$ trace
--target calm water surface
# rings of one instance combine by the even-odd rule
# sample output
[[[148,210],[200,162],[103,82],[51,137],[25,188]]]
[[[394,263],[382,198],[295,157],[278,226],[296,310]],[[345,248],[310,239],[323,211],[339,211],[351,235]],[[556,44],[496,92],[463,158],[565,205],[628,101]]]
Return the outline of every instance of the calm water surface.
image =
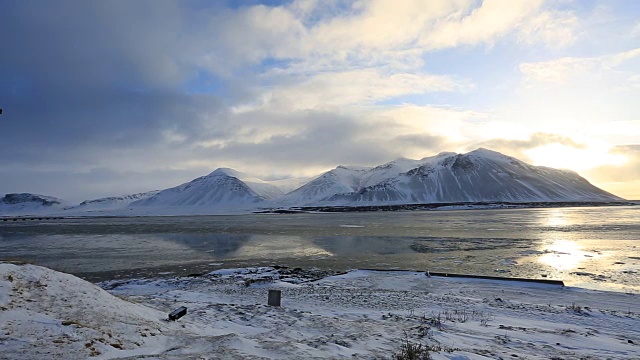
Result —
[[[560,279],[573,286],[640,293],[640,207],[621,207],[522,209],[447,211],[386,212],[321,214],[161,217],[117,218],[88,218],[30,222],[0,222],[0,259],[24,260],[81,276],[90,280],[103,280],[113,278],[195,273],[225,267],[281,264],[291,266],[316,267],[340,270],[355,268],[376,268],[409,269],[515,277]]]

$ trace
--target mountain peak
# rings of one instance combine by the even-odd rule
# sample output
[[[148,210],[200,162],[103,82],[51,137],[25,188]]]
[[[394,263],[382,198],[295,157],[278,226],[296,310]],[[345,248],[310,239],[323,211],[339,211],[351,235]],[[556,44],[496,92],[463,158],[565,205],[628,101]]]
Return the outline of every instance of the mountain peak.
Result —
[[[513,158],[507,155],[501,153],[497,151],[492,150],[482,147],[480,147],[474,150],[461,155],[470,155],[486,159],[493,160],[503,160],[501,161],[509,160],[513,160]]]
[[[476,149],[467,153],[468,154],[487,155],[500,155],[505,156],[505,155],[497,151],[492,150],[482,147],[480,147]]]
[[[339,169],[353,171],[365,171],[371,169],[370,167],[355,166],[349,165],[350,166],[344,165],[340,165],[335,168],[335,169]]]
[[[458,155],[458,154],[454,152],[450,152],[444,151],[437,154],[436,157],[442,157]]]
[[[209,174],[208,176],[217,176],[224,175],[234,177],[241,177],[245,174],[243,174],[233,169],[229,168],[218,168]]]

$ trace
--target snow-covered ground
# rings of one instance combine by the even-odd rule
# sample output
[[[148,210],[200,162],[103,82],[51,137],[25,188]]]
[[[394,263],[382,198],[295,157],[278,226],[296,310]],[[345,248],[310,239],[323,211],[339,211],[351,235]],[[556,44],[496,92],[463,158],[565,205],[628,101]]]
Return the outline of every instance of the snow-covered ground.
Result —
[[[431,347],[433,359],[640,359],[640,302],[637,295],[528,283],[429,277],[420,272],[381,272],[356,270],[339,276],[313,270],[261,268],[220,270],[204,276],[107,282],[100,284],[105,290],[75,277],[36,266],[1,263],[0,273],[0,358],[25,359],[143,357],[149,359],[210,359],[391,358],[405,339]],[[283,296],[282,307],[266,306],[268,289],[281,289]],[[175,322],[166,321],[167,312],[186,305],[189,314]]]

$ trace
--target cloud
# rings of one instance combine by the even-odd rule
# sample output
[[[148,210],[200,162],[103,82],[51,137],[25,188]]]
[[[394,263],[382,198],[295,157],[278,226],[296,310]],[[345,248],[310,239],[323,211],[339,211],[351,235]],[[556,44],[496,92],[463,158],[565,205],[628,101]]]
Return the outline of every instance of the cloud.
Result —
[[[618,156],[622,156],[627,159],[624,163],[616,166],[612,165],[605,165],[594,168],[586,172],[585,175],[592,179],[595,184],[603,187],[617,195],[630,200],[640,200],[640,144],[635,144],[631,145],[622,145],[614,147],[610,150],[610,154]]]
[[[23,192],[40,194],[58,197],[77,205],[82,201],[104,197],[124,195],[165,188],[189,181],[208,172],[206,169],[166,169],[135,171],[116,171],[106,168],[96,168],[91,170],[82,172],[47,170],[23,170],[19,172],[0,170],[0,178],[2,178],[2,185],[12,192]]]
[[[437,1],[406,0],[401,2],[388,0],[366,1],[295,1],[289,4],[271,7],[262,5],[243,7],[237,10],[224,9],[208,14],[205,20],[198,23],[198,29],[215,38],[216,42],[202,42],[202,53],[198,55],[198,64],[212,72],[226,74],[249,65],[263,64],[265,59],[281,61],[277,67],[289,73],[304,73],[324,71],[344,71],[385,66],[398,70],[415,69],[424,65],[423,56],[428,52],[465,45],[472,46],[485,44],[492,45],[504,38],[526,45],[541,43],[555,47],[567,45],[573,41],[577,19],[572,13],[552,10],[541,0],[521,2],[498,0],[487,0],[480,2],[475,0]]]
[[[636,144],[632,145],[622,145],[614,147],[610,150],[610,154],[622,155],[626,157],[627,161],[621,166],[615,166],[607,165],[598,167],[590,171],[590,174],[599,181],[608,182],[640,181],[640,144]]]
[[[192,140],[204,137],[224,137],[230,134],[232,126],[220,115],[223,111],[219,100],[211,96],[187,96],[183,94],[156,92],[143,93],[128,91],[86,91],[82,93],[71,91],[58,94],[51,93],[39,96],[9,98],[2,119],[1,130],[3,135],[0,144],[0,161],[4,164],[18,163],[24,165],[77,163],[90,164],[119,152],[131,149],[143,150],[175,143],[175,139]]]
[[[520,83],[516,86],[511,102],[503,117],[536,127],[543,132],[569,134],[611,141],[611,145],[627,142],[621,137],[611,136],[608,131],[600,132],[592,130],[599,126],[607,127],[608,123],[617,128],[624,122],[635,120],[640,107],[636,100],[640,94],[634,77],[640,68],[640,47],[596,56],[568,56],[545,61],[520,63],[519,69],[522,75]],[[601,52],[600,48],[592,51]]]
[[[218,166],[229,166],[257,174],[283,173],[283,169],[293,169],[297,176],[311,176],[340,164],[376,165],[402,156],[421,158],[438,152],[451,144],[446,135],[430,130],[427,121],[434,124],[447,119],[467,118],[472,115],[454,109],[400,106],[393,111],[381,111],[374,107],[366,111],[356,112],[317,109],[299,110],[283,112],[265,107],[261,107],[232,115],[234,124],[238,125],[234,136],[213,141],[201,141],[193,152],[204,158],[219,159]],[[404,115],[412,113],[421,118],[420,123],[414,123],[412,118]]]
[[[157,3],[145,0],[136,3],[63,1],[55,3],[10,1],[4,3],[2,19],[0,23],[0,38],[5,49],[0,64],[1,81],[14,80],[32,85],[34,89],[40,89],[44,86],[57,89],[70,87],[98,87],[108,85],[144,84],[148,86],[173,86],[187,76],[188,70],[180,66],[181,58],[179,54],[184,54],[184,43],[178,39],[181,27],[181,9],[171,2]]]
[[[517,37],[520,42],[527,45],[534,45],[537,43],[542,43],[551,48],[564,48],[574,43],[577,39],[577,33],[579,25],[579,21],[577,17],[573,12],[567,11],[545,11],[531,17],[521,26]]]
[[[525,63],[521,64],[519,68],[525,77],[525,81],[530,82],[535,82],[564,84],[577,77],[582,76],[603,76],[605,72],[612,72],[619,66],[635,58],[640,57],[640,48],[636,48],[627,51],[595,57],[566,57],[548,61],[541,62]]]
[[[555,134],[539,133],[531,134],[528,139],[522,140],[494,139],[480,143],[480,146],[487,146],[493,148],[507,148],[513,150],[520,151],[534,148],[540,146],[550,144],[560,144],[570,146],[579,149],[585,148],[584,144],[579,144],[572,139],[566,136]]]
[[[294,84],[281,86],[268,93],[269,101],[281,109],[312,109],[318,107],[335,107],[349,105],[357,105],[374,104],[379,101],[411,94],[418,94],[432,92],[463,91],[472,87],[467,81],[454,79],[448,76],[442,76],[414,73],[394,73],[388,74],[382,73],[380,69],[363,69],[345,72],[321,73]]]
[[[590,133],[594,134],[598,134],[598,138],[609,143],[615,144],[616,143],[632,143],[640,139],[640,120],[621,120],[617,121],[605,121],[586,126],[586,130]]]
[[[448,140],[442,136],[426,134],[406,134],[397,136],[390,141],[390,143],[400,149],[403,149],[403,154],[421,153],[425,156],[435,152],[439,152],[448,145]]]
[[[634,24],[634,25],[631,32],[631,35],[635,37],[640,37],[640,21],[639,21]]]
[[[426,47],[435,49],[481,43],[491,43],[518,27],[524,19],[535,14],[542,4],[542,1],[531,1],[519,2],[496,0],[485,0],[476,8],[467,13],[463,11],[452,14],[441,23],[434,26],[433,31],[425,32],[420,40],[420,44]]]
[[[303,123],[301,130],[292,134],[276,134],[269,136],[261,141],[255,141],[251,138],[247,141],[230,140],[219,144],[211,144],[202,146],[213,156],[223,158],[236,159],[240,163],[253,168],[254,172],[268,172],[274,167],[332,167],[340,163],[369,163],[374,164],[385,160],[394,154],[386,148],[384,142],[376,143],[370,140],[381,135],[379,131],[372,131],[371,124],[364,124],[348,116],[328,112],[316,111],[305,111],[289,114],[287,121],[298,124]],[[282,114],[271,114],[260,112],[260,116],[264,121],[269,122],[269,117],[282,117]]]
[[[0,41],[7,50],[0,57],[0,98],[5,112],[0,119],[0,165],[13,181],[3,181],[0,191],[10,191],[28,183],[40,192],[96,194],[132,192],[170,186],[186,179],[175,174],[201,175],[221,165],[259,174],[292,173],[308,176],[339,164],[378,164],[400,156],[420,157],[481,141],[494,132],[487,124],[492,112],[456,106],[456,101],[480,95],[476,79],[485,76],[464,69],[446,70],[434,60],[446,50],[479,48],[478,53],[501,43],[509,47],[565,47],[575,42],[578,16],[541,1],[453,0],[292,1],[276,5],[245,5],[229,7],[224,2],[92,2],[63,0],[55,3],[10,1],[0,4]],[[609,58],[614,71],[637,55],[633,53]],[[467,58],[477,53],[454,52],[455,57]],[[142,190],[138,184],[154,184]]]
[[[526,139],[491,139],[470,147],[486,147],[510,154],[516,157],[524,159],[529,159],[524,151],[551,144],[558,144],[580,149],[584,149],[586,146],[575,141],[569,137],[557,134],[541,133],[534,133]]]

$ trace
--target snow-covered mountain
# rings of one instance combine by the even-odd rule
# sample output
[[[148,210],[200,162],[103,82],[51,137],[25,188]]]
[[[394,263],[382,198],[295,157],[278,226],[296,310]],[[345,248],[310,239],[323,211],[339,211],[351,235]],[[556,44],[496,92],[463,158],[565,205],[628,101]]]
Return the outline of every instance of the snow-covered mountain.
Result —
[[[340,193],[347,193],[355,191],[359,188],[362,178],[371,168],[339,166],[334,169],[324,173],[297,189],[296,189],[276,201],[285,204],[297,204],[318,201]]]
[[[109,197],[102,198],[91,200],[86,200],[73,208],[73,210],[84,211],[102,211],[122,209],[136,201],[148,198],[157,194],[159,190],[158,190],[128,195]]]
[[[304,205],[356,205],[465,202],[500,201],[509,202],[570,201],[615,201],[624,200],[594,186],[574,172],[530,165],[514,158],[491,150],[481,148],[465,154],[445,153],[419,160],[400,159],[374,168],[357,168],[339,167],[325,173],[284,197],[285,203],[296,203]]]
[[[262,180],[236,171],[232,169],[220,168],[210,174],[172,188],[163,190],[152,196],[132,203],[131,207],[142,207],[155,206],[164,207],[185,206],[208,207],[221,207],[254,204],[273,199],[285,195],[280,189]]]
[[[22,215],[41,214],[60,211],[68,207],[70,205],[63,200],[53,197],[28,193],[14,193],[10,194],[6,194],[3,198],[0,198],[0,214],[5,215]]]
[[[306,184],[286,195],[280,200],[282,203],[303,204],[312,204],[327,200],[335,195],[355,193],[365,188],[379,184],[396,177],[403,173],[420,166],[420,165],[433,159],[454,155],[456,153],[441,153],[433,157],[416,160],[402,158],[374,167],[339,166],[334,169],[322,174]]]
[[[209,174],[172,188],[144,193],[86,201],[69,210],[67,204],[56,198],[30,194],[9,194],[0,200],[0,214],[33,214],[47,212],[62,212],[73,215],[90,212],[110,213],[118,215],[158,215],[240,213],[262,208],[308,206],[346,206],[433,203],[485,202],[579,202],[620,201],[625,200],[596,187],[573,171],[531,165],[509,156],[493,151],[481,148],[464,154],[446,152],[419,160],[401,158],[375,167],[339,166],[314,178],[296,189],[285,194],[295,184],[301,184],[302,179],[288,179],[268,182],[227,168],[218,169]]]

